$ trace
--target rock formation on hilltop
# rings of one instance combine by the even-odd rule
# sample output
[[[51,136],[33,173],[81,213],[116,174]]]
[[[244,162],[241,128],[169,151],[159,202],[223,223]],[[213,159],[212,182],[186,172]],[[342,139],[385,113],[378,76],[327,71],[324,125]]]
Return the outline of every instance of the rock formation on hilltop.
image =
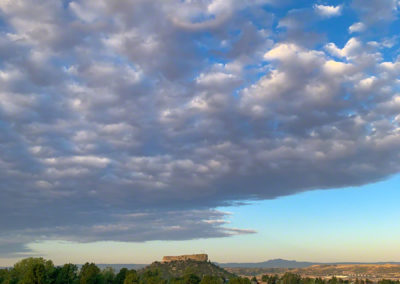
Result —
[[[205,262],[208,261],[208,255],[206,254],[192,254],[194,255],[189,255],[171,256],[164,256],[162,260],[163,263],[167,262],[176,261],[188,261],[188,260]]]
[[[206,254],[201,255],[189,255],[168,257],[164,257],[162,262],[154,262],[148,266],[142,269],[138,270],[138,275],[151,274],[158,275],[164,279],[169,279],[183,277],[188,274],[192,274],[196,275],[201,278],[206,275],[217,277],[219,277],[222,279],[229,279],[236,276],[213,263],[209,262]]]

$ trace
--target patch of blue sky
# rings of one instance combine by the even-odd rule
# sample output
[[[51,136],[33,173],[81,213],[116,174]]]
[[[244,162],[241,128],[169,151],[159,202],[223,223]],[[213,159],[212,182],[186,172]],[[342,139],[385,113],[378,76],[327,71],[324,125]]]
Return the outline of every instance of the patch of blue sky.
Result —
[[[287,13],[288,12],[288,8],[290,8],[289,11],[292,10],[308,8],[312,7],[313,1],[305,0],[299,0],[295,1],[281,1],[281,3],[267,4],[264,7],[265,10],[274,14],[277,20],[278,19],[284,17]]]
[[[340,47],[344,46],[347,42],[352,36],[348,31],[349,27],[356,22],[357,22],[357,18],[355,14],[350,10],[343,8],[343,11],[341,15],[330,17],[320,17],[318,21],[312,26],[312,30],[318,33],[326,36],[326,41],[335,43],[336,45]],[[321,43],[322,45],[325,43]]]
[[[328,232],[334,234],[351,236],[352,233],[356,233],[357,237],[362,237],[361,232],[386,229],[400,238],[400,230],[393,228],[393,219],[400,219],[400,210],[398,210],[398,200],[400,200],[400,174],[387,180],[367,185],[337,189],[323,190],[314,190],[271,200],[259,201],[248,201],[249,205],[244,206],[226,207],[219,208],[219,210],[232,212],[232,216],[230,226],[255,229],[261,234],[267,234],[271,232],[278,232],[282,234],[305,237],[311,234],[323,238],[324,233]],[[361,230],[358,234],[354,231]]]
[[[400,48],[399,44],[400,38],[397,36],[391,36],[393,37],[385,38],[382,40],[382,44],[384,44],[381,49],[380,52],[382,57],[382,61],[387,62],[391,62],[396,61],[399,57],[400,52]]]
[[[11,29],[4,21],[0,15],[0,32],[2,32],[6,33],[10,31]]]

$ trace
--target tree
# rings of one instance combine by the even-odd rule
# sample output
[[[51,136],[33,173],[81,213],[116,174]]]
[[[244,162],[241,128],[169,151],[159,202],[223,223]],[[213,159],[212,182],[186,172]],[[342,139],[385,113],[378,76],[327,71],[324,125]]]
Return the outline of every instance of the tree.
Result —
[[[171,278],[168,283],[169,284],[185,284],[183,278],[179,277],[175,278]]]
[[[274,274],[276,275],[272,275],[268,277],[266,282],[268,283],[266,284],[277,284],[279,279],[278,275]]]
[[[101,273],[103,279],[103,283],[106,284],[113,284],[115,276],[115,274],[113,268],[109,267],[107,267],[103,269]]]
[[[207,275],[205,275],[200,282],[200,284],[221,284],[223,283],[223,279],[219,277],[215,276]]]
[[[47,278],[45,265],[42,263],[33,263],[25,274],[21,282],[21,284],[45,284],[49,282]]]
[[[301,276],[297,274],[287,272],[282,276],[281,281],[282,284],[300,284],[301,280]]]
[[[63,267],[57,266],[52,269],[52,270],[48,272],[48,284],[56,284],[58,276],[62,268]]]
[[[16,263],[10,271],[8,283],[11,284],[21,284],[42,283],[51,284],[51,277],[54,272],[55,268],[51,260],[46,260],[42,258],[34,258],[30,257],[22,260]]]
[[[100,270],[94,263],[85,263],[82,267],[80,273],[79,279],[80,284],[100,284],[102,283],[102,279],[101,275]]]
[[[126,268],[122,268],[116,276],[115,275],[114,282],[112,283],[117,284],[123,284],[126,277],[127,272],[128,274],[128,269]]]
[[[142,282],[146,284],[161,284],[166,283],[166,280],[162,279],[160,270],[158,269],[151,269],[147,270],[143,273],[141,281]]]
[[[134,269],[131,270],[127,272],[124,282],[122,283],[124,284],[135,284],[139,283],[139,279],[137,273]]]
[[[307,278],[302,278],[301,281],[302,284],[315,284],[315,279],[313,278],[305,277]]]
[[[261,281],[264,282],[266,282],[268,284],[277,284],[279,279],[278,275],[274,274],[276,275],[272,275],[264,274],[266,275],[262,275]]]
[[[76,265],[72,264],[68,263],[70,264],[64,264],[60,269],[57,275],[57,277],[55,283],[58,284],[72,284],[76,282],[78,278],[78,273],[77,275],[78,268]]]
[[[247,278],[236,277],[229,279],[229,284],[251,284],[251,281]]]
[[[189,274],[185,274],[183,278],[185,284],[199,284],[201,280],[196,274],[190,273]]]
[[[6,282],[8,279],[9,281],[10,274],[8,269],[0,269],[0,284],[2,284]]]
[[[334,275],[332,278],[328,280],[328,284],[338,284],[338,280]]]
[[[379,281],[378,280],[378,284],[394,284],[397,282],[392,280],[387,279],[383,279]]]
[[[319,277],[315,279],[315,284],[325,284],[325,281],[321,278]]]

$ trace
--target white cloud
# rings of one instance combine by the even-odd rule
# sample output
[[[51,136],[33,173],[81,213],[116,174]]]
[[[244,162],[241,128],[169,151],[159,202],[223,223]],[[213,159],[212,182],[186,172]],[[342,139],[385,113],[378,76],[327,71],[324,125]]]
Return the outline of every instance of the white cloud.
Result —
[[[342,11],[342,6],[340,5],[336,6],[322,5],[315,4],[314,7],[315,11],[320,15],[324,17],[329,17],[340,16]]]
[[[376,83],[377,79],[375,76],[370,76],[372,77],[365,78],[361,80],[360,81],[356,86],[356,88],[358,88],[364,91],[369,91],[373,88],[375,83]]]
[[[342,63],[344,62],[338,62],[333,60],[329,60],[325,62],[324,66],[324,70],[329,74],[345,74],[351,71],[354,67],[352,64]]]
[[[211,73],[202,73],[196,78],[196,82],[201,85],[207,85],[211,86],[215,84],[229,84],[230,82],[238,80],[238,78],[233,74],[226,73],[220,72],[213,72]]]
[[[359,55],[362,50],[362,44],[358,39],[353,37],[353,38],[349,39],[348,41],[342,49],[338,48],[334,43],[330,43],[325,46],[325,48],[328,52],[334,56],[339,57],[343,57],[349,59],[357,55]]]
[[[366,28],[365,24],[362,23],[362,22],[358,22],[353,24],[349,27],[349,33],[363,32]]]
[[[75,165],[79,165],[91,167],[98,167],[102,168],[106,166],[111,162],[110,159],[104,157],[88,156],[71,156],[73,157],[69,157],[53,158],[55,157],[49,158],[47,158],[43,161],[47,164],[54,166],[65,165],[69,165],[73,166]]]

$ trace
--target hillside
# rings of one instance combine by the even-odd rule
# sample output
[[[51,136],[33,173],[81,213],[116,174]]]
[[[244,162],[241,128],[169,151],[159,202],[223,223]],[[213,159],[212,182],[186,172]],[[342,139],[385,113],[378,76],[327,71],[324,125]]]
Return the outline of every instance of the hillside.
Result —
[[[325,264],[313,265],[303,268],[248,268],[244,267],[240,268],[225,268],[230,272],[239,275],[246,275],[277,274],[281,274],[288,272],[299,274],[303,276],[318,277],[323,277],[338,276],[346,278],[357,278],[355,277],[374,279],[386,278],[395,279],[400,279],[400,264],[394,264],[389,263],[385,264]]]
[[[360,276],[382,278],[380,277],[392,278],[396,278],[400,277],[400,264],[338,264],[336,265],[315,265],[305,268],[293,270],[293,272],[298,273],[304,275],[314,275],[318,276],[321,275],[339,275]]]
[[[222,278],[228,279],[235,276],[234,274],[229,272],[213,263],[209,262],[201,261],[188,260],[186,261],[156,262],[155,262],[144,268],[137,271],[139,274],[143,274],[147,271],[154,271],[158,270],[160,273],[162,278],[167,279],[174,277],[181,277],[185,274],[190,273],[195,274],[201,278],[206,275],[218,276]]]

